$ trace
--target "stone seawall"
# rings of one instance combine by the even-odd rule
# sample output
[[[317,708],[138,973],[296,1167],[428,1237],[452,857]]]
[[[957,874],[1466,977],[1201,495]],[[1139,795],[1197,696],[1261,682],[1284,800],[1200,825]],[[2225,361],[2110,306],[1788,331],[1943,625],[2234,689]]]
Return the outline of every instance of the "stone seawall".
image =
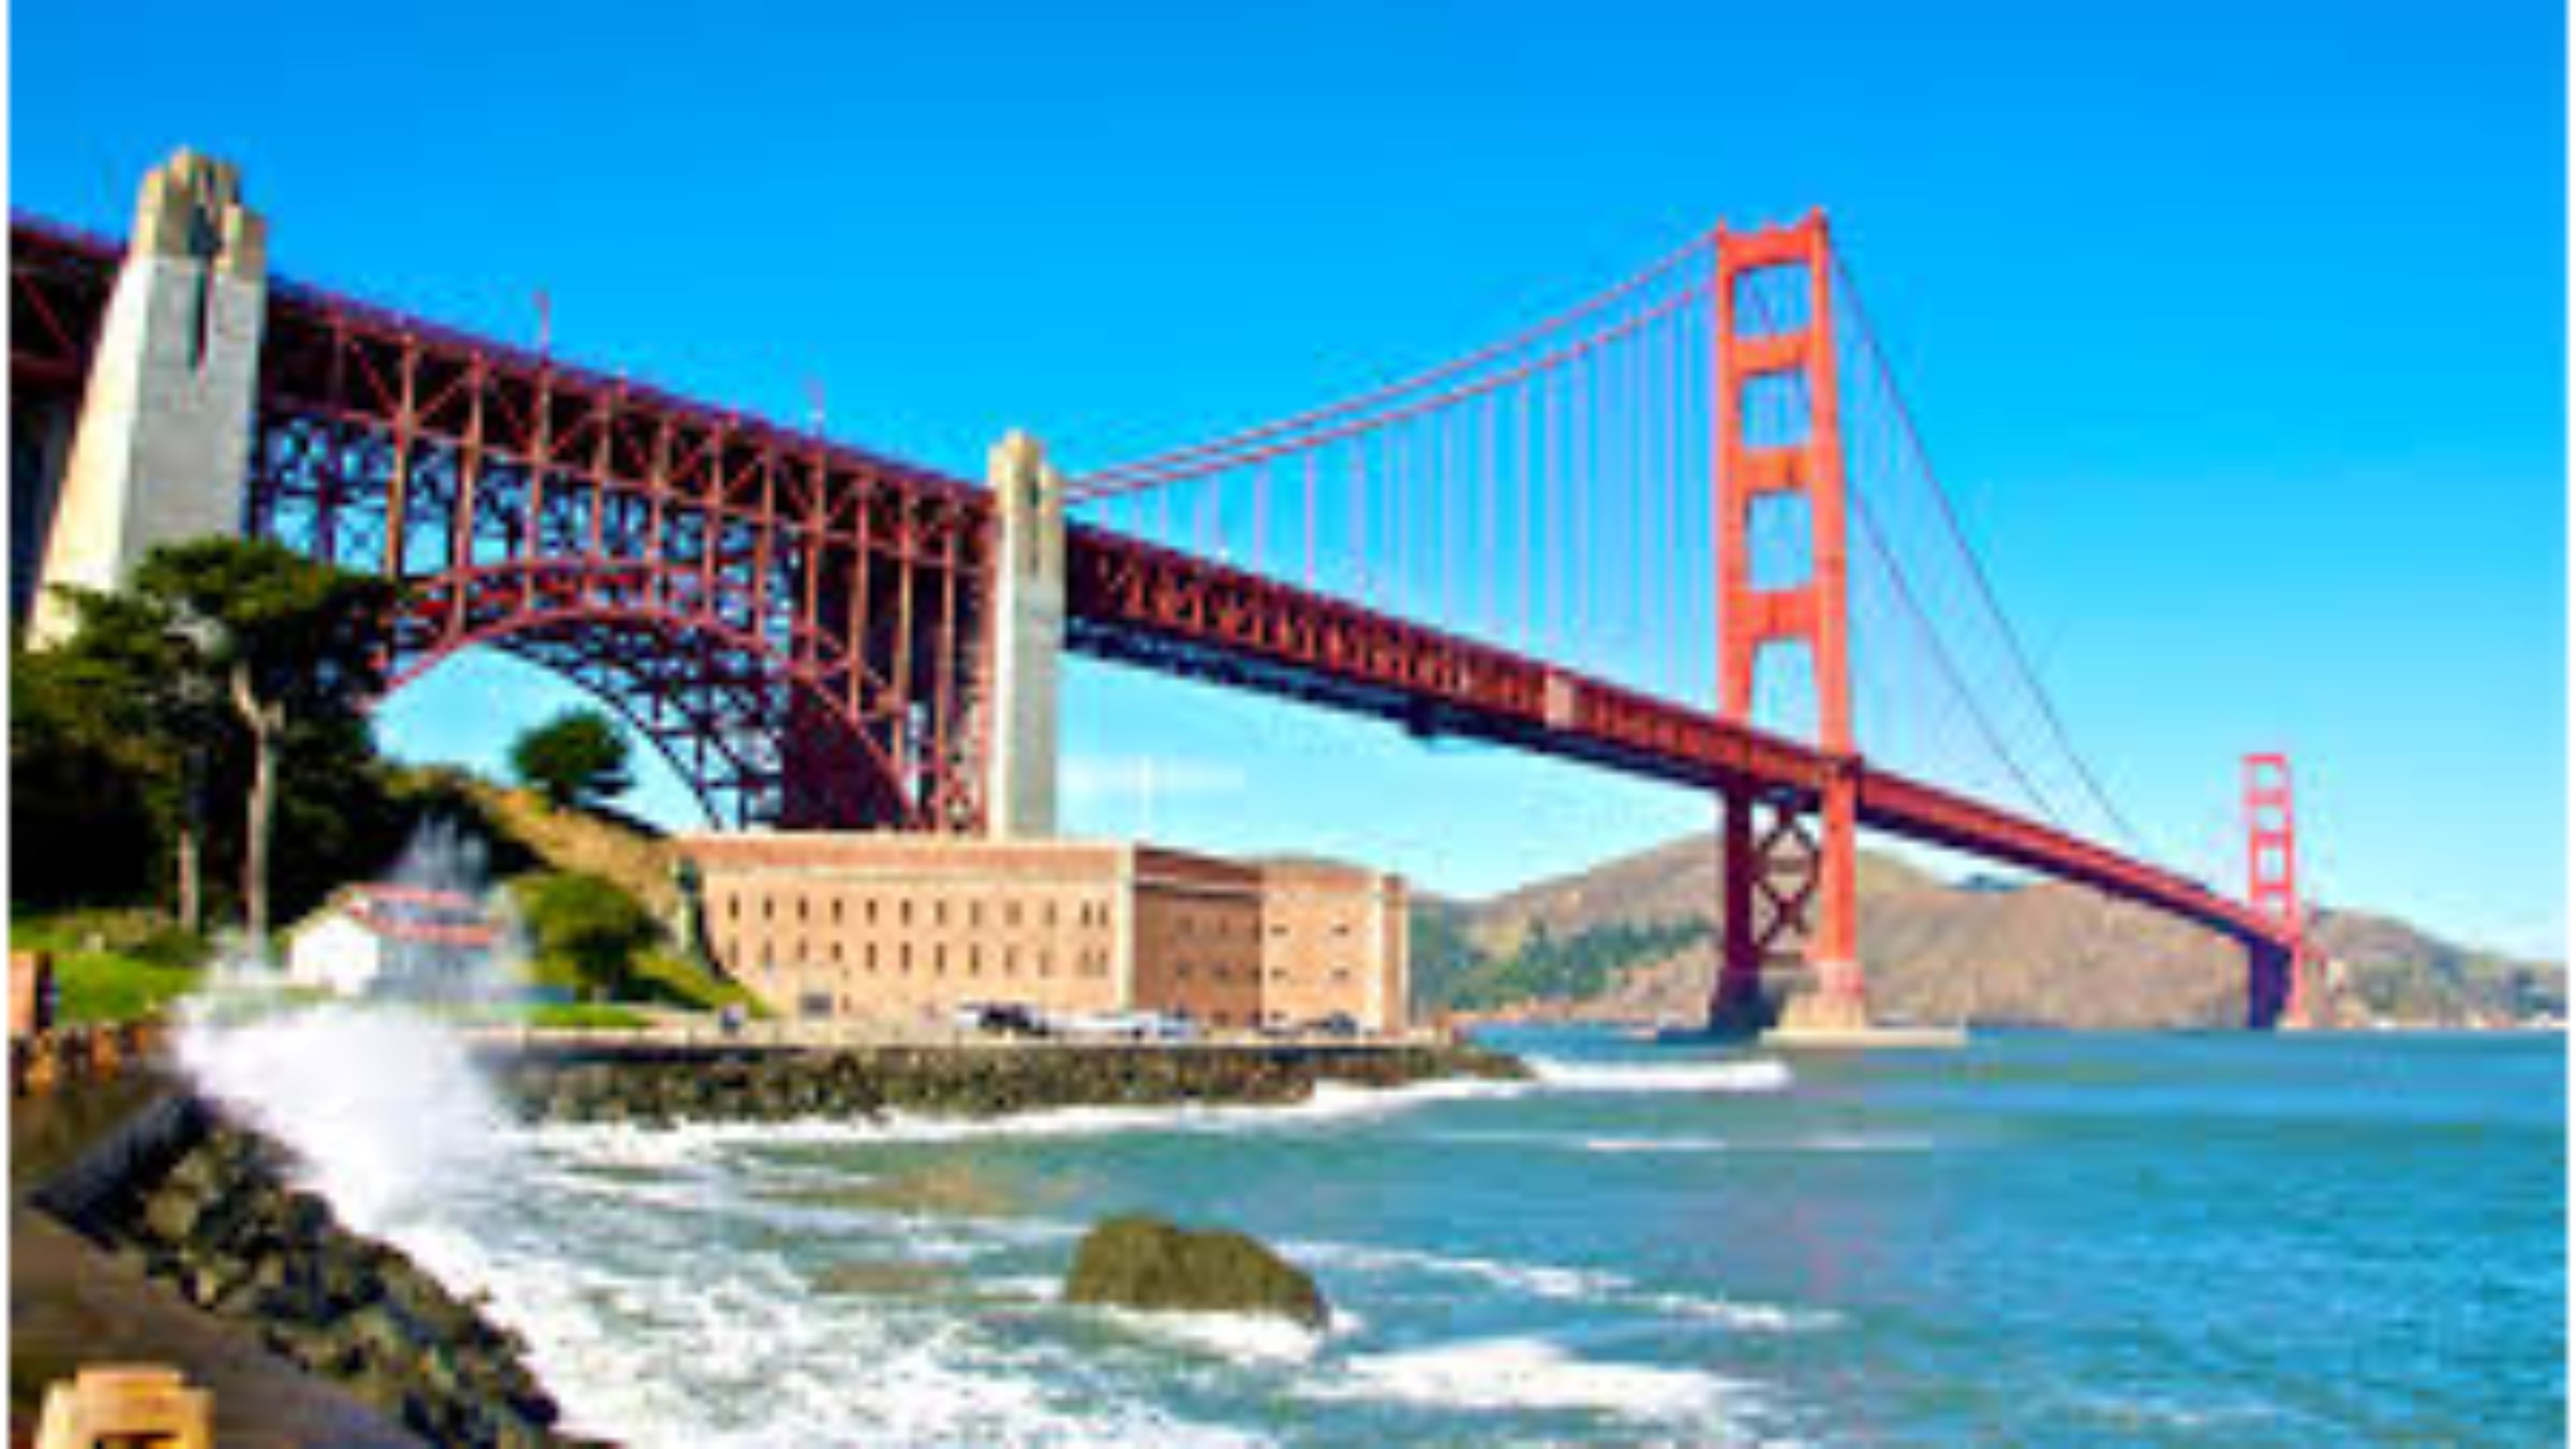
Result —
[[[982,1117],[1059,1107],[1218,1104],[1284,1105],[1305,1101],[1323,1081],[1381,1089],[1449,1078],[1516,1080],[1528,1075],[1525,1066],[1509,1056],[1465,1046],[1093,1046],[1031,1045],[966,1048],[865,1048],[830,1051],[721,1051],[600,1054],[559,1051],[499,1058],[496,1074],[524,1113],[535,1120],[658,1123],[826,1118],[866,1119],[889,1113]]]

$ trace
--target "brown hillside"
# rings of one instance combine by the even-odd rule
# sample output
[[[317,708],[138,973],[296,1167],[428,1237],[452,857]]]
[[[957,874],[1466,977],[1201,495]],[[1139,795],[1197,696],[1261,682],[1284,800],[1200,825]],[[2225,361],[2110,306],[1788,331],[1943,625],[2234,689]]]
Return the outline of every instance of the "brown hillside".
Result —
[[[553,869],[600,876],[634,896],[658,919],[669,920],[677,907],[677,889],[671,874],[677,851],[668,839],[605,816],[581,810],[555,810],[529,790],[503,788],[477,779],[466,786],[475,803],[494,823]]]
[[[1864,855],[1861,866],[1861,940],[1874,1002],[1892,1019],[2130,1029],[2233,1025],[2243,1013],[2245,959],[2231,943],[2189,925],[2070,886],[2046,883],[2007,888],[1950,886],[1895,858]],[[1715,840],[1699,834],[1476,903],[1443,903],[1478,949],[1497,956],[1511,954],[1536,926],[1560,940],[1605,927],[1714,919],[1719,905]],[[2377,1007],[2421,1020],[2456,1021],[2497,1010],[2511,996],[2564,999],[2563,970],[2481,957],[2392,920],[2350,913],[2321,913],[2317,937],[2337,960],[2366,960],[2370,971],[2400,984],[2370,991]],[[1714,948],[1706,943],[1630,968],[1588,1001],[1558,1004],[1574,1015],[1633,1020],[1694,1020],[1703,1011],[1715,974]]]

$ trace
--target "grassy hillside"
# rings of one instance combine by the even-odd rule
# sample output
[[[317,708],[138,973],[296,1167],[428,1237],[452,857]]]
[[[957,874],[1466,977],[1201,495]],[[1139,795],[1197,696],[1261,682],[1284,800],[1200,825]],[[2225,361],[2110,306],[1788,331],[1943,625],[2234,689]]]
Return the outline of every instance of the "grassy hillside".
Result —
[[[642,904],[657,919],[670,920],[679,902],[672,871],[679,857],[675,844],[639,821],[605,811],[551,808],[531,790],[505,788],[471,777],[462,777],[462,785],[490,830],[514,842],[548,870],[594,876],[610,882]]]
[[[587,998],[612,997],[641,1005],[701,1009],[751,1001],[743,989],[695,962],[672,933],[680,895],[672,872],[678,853],[672,842],[638,822],[607,812],[551,809],[529,792],[502,788],[452,768],[424,767],[389,771],[390,797],[415,821],[445,820],[479,843],[483,865],[494,885],[506,887],[520,912],[531,952],[531,980]],[[63,1016],[70,1021],[126,1020],[154,1015],[201,983],[209,941],[174,930],[165,918],[149,910],[86,910],[45,914],[13,912],[11,946],[53,954]],[[597,950],[602,912],[631,920],[624,949]],[[598,1015],[605,1007],[551,1008],[556,1019]],[[576,901],[586,897],[587,911],[565,906],[567,882]],[[392,869],[390,859],[359,874]]]

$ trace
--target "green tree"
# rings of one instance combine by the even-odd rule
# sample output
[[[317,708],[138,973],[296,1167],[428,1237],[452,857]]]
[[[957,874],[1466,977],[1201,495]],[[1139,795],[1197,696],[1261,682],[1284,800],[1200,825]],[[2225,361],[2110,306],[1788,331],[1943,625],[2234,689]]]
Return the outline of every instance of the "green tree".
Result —
[[[96,798],[83,791],[48,791],[40,781],[35,792],[73,815],[111,814],[125,794],[138,798],[158,843],[150,851],[171,850],[176,917],[190,933],[203,930],[205,862],[209,854],[207,807],[210,774],[220,766],[229,725],[219,679],[175,621],[167,602],[135,592],[113,594],[74,590],[78,627],[67,643],[22,657],[13,676],[40,699],[36,713],[52,707],[63,732],[54,742],[92,750],[119,777],[115,787]]]
[[[256,939],[269,932],[273,842],[279,810],[280,768],[298,738],[332,742],[324,754],[340,764],[373,762],[360,710],[384,685],[378,658],[395,589],[385,581],[308,561],[274,541],[216,538],[163,547],[146,558],[123,594],[77,593],[78,629],[67,647],[72,657],[124,676],[130,715],[159,740],[168,757],[157,781],[167,795],[183,862],[201,855],[203,782],[216,778],[224,744],[239,743],[242,760],[241,891],[245,924]],[[182,879],[182,910],[188,909],[196,887]],[[235,738],[226,742],[214,726],[221,719]]]
[[[171,773],[159,737],[134,728],[121,680],[60,649],[40,652],[13,651],[10,662],[9,731],[9,819],[15,843],[9,882],[13,905],[38,909],[130,903],[153,896],[168,837],[160,808]]]
[[[557,809],[586,805],[621,795],[632,783],[627,767],[629,748],[625,737],[612,720],[597,710],[574,708],[524,732],[513,745],[509,756],[515,775]]]
[[[607,880],[585,874],[564,872],[530,875],[513,882],[512,892],[540,959],[568,964],[591,994],[624,997],[634,994],[638,978],[636,958],[659,938],[659,927],[648,910],[634,897]]]

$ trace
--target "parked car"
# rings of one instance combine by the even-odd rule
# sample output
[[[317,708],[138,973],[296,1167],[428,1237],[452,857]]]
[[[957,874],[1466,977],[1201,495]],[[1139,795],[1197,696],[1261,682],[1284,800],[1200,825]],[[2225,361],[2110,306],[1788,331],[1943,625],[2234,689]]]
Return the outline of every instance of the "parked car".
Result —
[[[1018,1037],[1034,1038],[1049,1035],[1047,1020],[1033,1007],[1020,1003],[999,1003],[988,1008],[983,1030]]]
[[[1021,1037],[1034,1037],[1048,1035],[1046,1021],[1033,1009],[1023,1003],[963,1003],[952,1010],[951,1021],[958,1029],[982,1034]]]
[[[1084,1014],[1066,1018],[1057,1024],[1065,1036],[1097,1040],[1176,1041],[1195,1039],[1198,1034],[1197,1026],[1185,1016],[1149,1011],[1127,1011]]]
[[[1360,1035],[1359,1025],[1348,1013],[1335,1012],[1311,1022],[1310,1029],[1314,1034],[1335,1039],[1354,1039]]]

